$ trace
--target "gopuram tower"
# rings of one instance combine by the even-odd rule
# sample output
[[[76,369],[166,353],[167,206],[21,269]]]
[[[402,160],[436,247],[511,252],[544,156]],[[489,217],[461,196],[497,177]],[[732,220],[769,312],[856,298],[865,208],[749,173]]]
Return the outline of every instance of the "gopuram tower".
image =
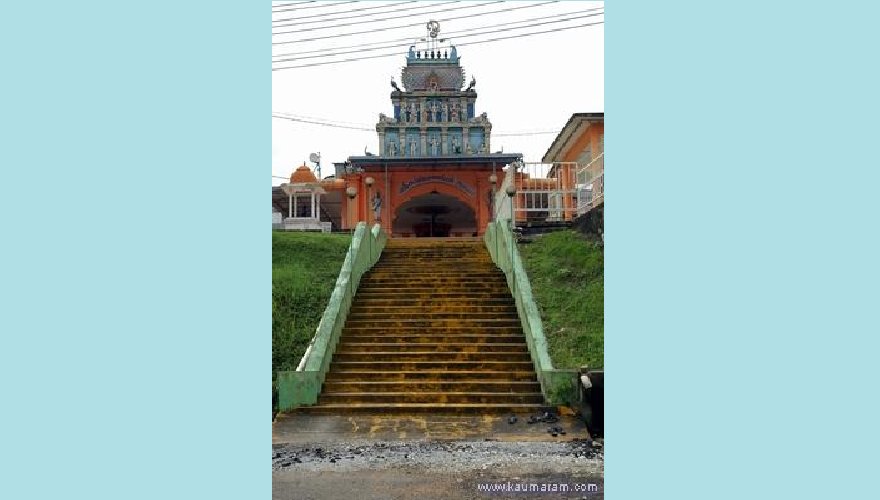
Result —
[[[352,156],[343,164],[337,164],[337,177],[356,187],[359,194],[354,200],[345,200],[342,213],[348,227],[356,221],[379,222],[391,237],[456,236],[474,236],[482,234],[492,218],[492,188],[490,176],[494,174],[500,187],[505,166],[521,159],[521,154],[491,153],[491,125],[486,112],[478,113],[475,77],[464,87],[465,74],[456,46],[443,46],[438,37],[440,26],[435,20],[427,23],[428,35],[424,47],[411,46],[406,56],[406,64],[401,73],[402,88],[391,78],[391,114],[380,113],[376,129],[379,141],[378,155]]]

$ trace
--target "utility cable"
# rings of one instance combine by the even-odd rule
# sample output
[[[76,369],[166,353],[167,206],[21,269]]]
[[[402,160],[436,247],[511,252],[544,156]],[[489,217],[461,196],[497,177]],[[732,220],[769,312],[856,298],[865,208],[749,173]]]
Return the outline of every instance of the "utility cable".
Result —
[[[300,43],[332,38],[334,39],[361,34],[370,34],[385,31],[423,26],[423,23],[419,23],[389,27],[375,29],[364,31],[351,32],[299,40],[276,42],[272,42],[272,45],[278,45],[294,43]],[[516,10],[531,8],[553,3],[558,3],[560,0],[552,0],[546,2],[515,7],[502,10],[491,11],[456,17],[450,17],[442,19],[436,19],[437,22],[467,19],[492,14],[505,13]],[[274,35],[281,33],[275,33]]]
[[[451,9],[446,8],[440,10],[419,12],[408,14],[401,16],[392,16],[383,18],[365,19],[332,25],[313,27],[302,28],[288,31],[273,32],[272,35],[277,35],[306,32],[345,27],[374,22],[394,21],[402,19],[410,19],[416,17],[422,17],[429,14],[444,13]],[[482,3],[469,5],[457,8],[456,11],[481,7],[504,2],[506,0],[493,0]],[[273,29],[277,27],[286,27],[295,25],[295,23],[279,26],[273,26]],[[423,25],[421,21],[417,26]]]
[[[302,7],[293,7],[289,8],[277,9],[272,11],[274,15],[274,13],[291,11],[302,10],[317,8],[321,8],[332,7],[346,4],[355,3],[360,0],[348,0],[350,1],[333,2],[329,2],[323,1],[318,5]],[[315,3],[313,2],[302,2],[305,3]]]
[[[296,56],[304,54],[323,52],[334,50],[372,46],[373,45],[386,45],[388,48],[400,46],[399,42],[404,42],[412,44],[415,40],[411,37],[397,39],[377,42],[369,42],[353,45],[329,47],[304,51],[284,53],[274,55],[271,57],[277,57]],[[572,15],[582,14],[604,9],[601,7],[588,9],[583,10],[537,17],[497,24],[490,28],[494,29],[527,22],[539,21]],[[457,35],[463,33],[470,33],[474,30],[489,29],[490,27],[483,26],[464,30],[453,31],[446,33],[445,37],[447,40],[453,35]],[[473,36],[469,34],[459,37],[455,37],[458,39]]]
[[[293,113],[281,112],[275,111],[272,115],[281,115],[278,117],[291,117],[300,119],[311,120],[316,120],[322,122],[350,125],[362,127],[371,127],[374,125],[358,122],[352,122],[339,120],[329,119],[319,117],[300,115]]]
[[[362,131],[367,131],[374,132],[376,129],[370,128],[354,127],[342,125],[337,125],[329,123],[323,123],[314,121],[306,120],[285,116],[280,116],[273,113],[272,117],[291,121],[331,127],[346,129]]]
[[[279,23],[289,21],[298,21],[302,19],[307,19],[317,17],[323,18],[330,15],[343,14],[348,14],[352,12],[360,12],[380,8],[385,8],[397,5],[416,3],[419,0],[408,0],[390,4],[344,10],[346,11],[325,13],[307,16],[300,16],[289,18],[273,19],[271,23]],[[288,25],[309,24],[320,22],[328,22],[346,19],[355,18],[366,16],[379,15],[391,12],[395,12],[395,10],[389,10],[391,11],[364,13],[366,14],[356,14],[352,16],[347,16],[335,18],[314,20],[302,22],[296,22]],[[406,11],[418,8],[425,8],[425,3],[421,1],[422,7],[412,7],[397,9],[397,11]],[[462,0],[451,0],[440,3],[441,4],[457,3]],[[439,4],[435,4],[428,6],[433,7]],[[273,26],[273,28],[278,27],[282,26]]]
[[[559,28],[537,32],[484,40],[457,44],[456,47],[488,43],[515,38],[523,38],[531,36],[567,30],[604,24],[604,20],[595,23],[591,23]],[[363,60],[380,58],[400,56],[399,52],[383,54],[362,57],[358,58],[352,58],[335,61],[327,61],[304,64],[300,65],[272,68],[272,72],[289,69],[293,69],[349,62],[354,62]]]
[[[323,57],[330,57],[347,54],[368,52],[401,46],[400,44],[393,45],[334,52],[272,60],[273,63],[286,62]],[[531,28],[544,25],[573,21],[574,20],[598,16],[605,14],[601,12],[550,21],[539,22],[512,28],[507,31]],[[477,32],[460,37],[460,39],[488,34],[497,33],[497,28],[492,28],[487,31]],[[455,44],[457,46],[462,44]]]

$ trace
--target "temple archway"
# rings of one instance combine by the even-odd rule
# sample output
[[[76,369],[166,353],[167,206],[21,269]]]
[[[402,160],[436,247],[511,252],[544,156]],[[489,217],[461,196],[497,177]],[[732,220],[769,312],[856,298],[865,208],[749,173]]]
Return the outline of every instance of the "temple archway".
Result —
[[[393,234],[403,236],[426,237],[471,236],[477,233],[477,228],[475,212],[472,207],[456,197],[434,191],[413,198],[400,205],[395,214],[392,229]]]

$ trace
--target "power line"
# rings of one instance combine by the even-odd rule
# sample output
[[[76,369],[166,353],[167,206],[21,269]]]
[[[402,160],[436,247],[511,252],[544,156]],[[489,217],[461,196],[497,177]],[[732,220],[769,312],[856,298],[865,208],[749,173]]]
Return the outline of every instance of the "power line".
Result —
[[[293,113],[281,112],[276,111],[272,113],[275,115],[281,115],[278,117],[291,117],[300,119],[311,120],[316,120],[322,122],[332,123],[337,124],[343,124],[356,126],[363,127],[372,127],[372,124],[367,124],[359,122],[352,122],[340,120],[321,118],[323,117],[318,117],[301,115]]]
[[[305,120],[297,118],[286,116],[275,115],[273,112],[272,117],[275,118],[310,124],[325,126],[330,127],[346,129],[362,131],[367,131],[374,132],[376,129],[368,128],[354,127],[342,125],[338,125],[330,123],[323,123],[315,121]]]
[[[361,34],[370,34],[385,31],[415,27],[424,25],[420,22],[415,24],[403,25],[375,29],[364,31],[352,32],[325,36],[308,39],[278,42],[272,42],[272,45],[277,45],[306,42],[332,38],[334,39]],[[546,1],[546,2],[515,7],[502,10],[491,11],[464,16],[450,17],[442,19],[437,19],[438,22],[443,21],[460,20],[492,14],[505,13],[516,10],[536,7],[552,3],[558,3],[559,0]],[[273,33],[273,36],[277,34],[282,33]]]
[[[374,22],[390,21],[418,17],[426,15],[446,12],[450,9],[440,9],[442,10],[429,11],[413,13],[402,16],[394,16],[383,18],[369,19],[344,23],[340,24],[297,29],[289,31],[273,32],[273,36],[276,35],[314,31],[334,28],[345,27]],[[487,2],[459,7],[457,10],[471,9],[504,2],[504,0],[493,0]],[[559,0],[554,0],[546,3],[553,3]],[[292,24],[279,27],[291,26]],[[420,23],[415,26],[423,25]]]
[[[329,57],[353,53],[363,53],[368,52],[401,46],[401,44],[396,44],[384,46],[336,52],[326,53],[281,59],[276,59],[272,61],[273,63],[285,62],[323,57]],[[605,12],[599,12],[549,21],[539,22],[517,27],[509,28],[510,31],[536,27],[538,26],[552,24],[567,22],[575,20],[603,15]],[[461,39],[493,33],[497,32],[497,28],[493,27],[487,31],[477,32],[457,38]],[[281,56],[272,56],[276,58]]]
[[[494,42],[504,40],[515,38],[523,38],[536,35],[550,33],[567,30],[604,24],[604,20],[594,23],[590,23],[568,27],[564,27],[537,32],[511,36],[457,44],[456,47]],[[289,69],[293,69],[349,62],[354,62],[369,59],[400,56],[400,52],[384,54],[345,59],[336,61],[329,61],[310,63],[301,65],[273,68],[272,71],[279,71]]]
[[[376,42],[367,42],[353,45],[329,47],[318,49],[277,54],[272,56],[273,58],[291,56],[329,51],[334,50],[372,46],[373,45],[384,45],[388,48],[400,46],[399,42],[413,43],[413,37],[407,37],[392,40]],[[495,29],[516,24],[534,21],[540,21],[555,18],[586,13],[598,10],[602,10],[602,6],[581,11],[576,11],[565,13],[543,16],[497,24],[490,28]],[[475,29],[489,29],[489,27],[478,27],[469,29],[448,32],[445,36],[447,39],[453,35],[457,35],[461,33],[471,33]],[[474,36],[473,33],[455,38],[459,39]]]
[[[302,10],[317,8],[333,7],[340,5],[354,3],[360,0],[348,0],[350,1],[333,2],[333,3],[324,1],[319,5],[310,6],[302,7],[293,7],[285,9],[281,9],[273,10],[273,13]],[[301,2],[304,3],[314,3],[314,0],[310,2]]]
[[[295,21],[317,17],[323,17],[343,13],[347,14],[353,12],[360,12],[380,8],[385,8],[397,5],[414,3],[418,0],[408,0],[390,4],[345,10],[344,12],[333,12],[304,16],[299,16],[290,18],[276,19],[271,23],[278,23],[288,21]],[[298,24],[309,24],[317,22],[329,21],[333,21],[358,17],[383,14],[394,10],[385,12],[376,12],[365,14],[359,14],[352,16],[342,17],[329,19],[325,19],[293,23],[289,25]],[[408,7],[410,8],[399,9],[399,11],[404,11],[423,7]],[[462,0],[450,0],[452,1],[442,2],[444,4],[460,2]],[[429,7],[433,7],[438,4],[434,4]]]
[[[272,2],[272,9],[274,9],[289,6],[300,5],[310,3],[315,3],[316,0],[305,0],[307,1],[285,2]]]

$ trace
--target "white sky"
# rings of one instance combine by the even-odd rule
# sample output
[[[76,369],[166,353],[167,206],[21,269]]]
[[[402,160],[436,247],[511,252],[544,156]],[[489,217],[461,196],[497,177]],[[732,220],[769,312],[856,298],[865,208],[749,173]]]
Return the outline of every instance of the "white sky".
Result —
[[[465,43],[603,21],[604,15],[517,29],[525,25],[563,19],[569,16],[546,19],[537,18],[603,7],[604,2],[561,1],[528,8],[542,0],[507,2],[469,8],[489,0],[449,3],[441,0],[414,2],[313,2],[286,6],[276,2],[272,20],[295,18],[275,24],[301,23],[272,29],[298,32],[272,36],[273,43],[333,35],[337,37],[302,43],[272,45],[272,54],[290,54],[289,58],[320,54],[301,52],[409,38],[415,40],[426,36],[425,24],[432,19],[440,20],[441,38],[450,32],[466,32],[448,36],[457,46],[465,72],[465,85],[476,76],[476,115],[486,112],[492,124],[491,150],[524,154],[525,161],[539,161],[570,116],[577,112],[604,112],[604,24],[494,42],[461,46]],[[412,42],[400,42],[398,47],[341,55],[275,63],[273,68],[388,53],[396,56],[272,72],[272,111],[369,128],[369,132],[314,125],[272,118],[272,176],[288,177],[295,168],[308,161],[310,152],[321,152],[323,177],[333,174],[333,163],[364,154],[364,149],[378,155],[378,138],[374,128],[380,112],[392,116],[390,77],[403,89],[400,74],[405,62],[405,53]],[[310,31],[298,30],[391,17],[395,19]],[[553,130],[553,133],[503,138],[497,134]],[[518,10],[465,18],[476,13],[502,11],[513,8]],[[494,33],[462,38],[469,33],[490,31]],[[367,30],[372,33],[349,36],[337,35]],[[535,20],[507,26],[497,25],[529,19]],[[286,181],[272,177],[273,186]],[[354,8],[377,7],[356,13]],[[393,15],[380,13],[399,9]],[[574,15],[596,14],[602,10]],[[413,27],[397,27],[419,23]],[[326,17],[306,17],[322,14]]]

